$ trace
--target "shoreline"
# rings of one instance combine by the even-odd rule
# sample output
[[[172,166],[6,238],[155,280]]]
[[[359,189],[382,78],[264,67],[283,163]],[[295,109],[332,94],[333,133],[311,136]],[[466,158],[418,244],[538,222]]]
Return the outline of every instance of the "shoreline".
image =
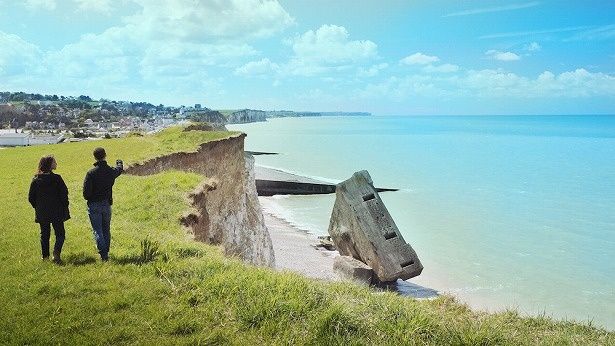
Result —
[[[290,271],[309,278],[334,282],[347,280],[339,276],[333,269],[333,264],[335,257],[339,256],[339,252],[335,250],[327,250],[316,246],[319,242],[317,236],[292,224],[268,211],[263,208],[264,219],[270,235],[275,255],[275,269],[279,271]],[[396,292],[401,295],[418,299],[431,299],[441,295],[437,290],[407,281],[399,280],[395,283],[381,288],[382,289]],[[263,197],[259,197],[262,206]]]
[[[287,221],[278,217],[267,211],[263,211],[264,219],[272,241],[275,257],[275,270],[286,270],[294,272],[310,278],[329,281],[339,281],[343,280],[333,271],[333,262],[335,257],[340,256],[337,250],[330,251],[315,247],[319,242],[316,236],[306,231],[299,229]]]
[[[554,224],[567,219],[558,208],[550,207],[541,212],[538,190],[531,190],[527,179],[520,181],[518,177],[534,177],[517,166],[513,175],[497,178],[481,171],[488,178],[472,180],[476,177],[465,162],[453,161],[457,156],[450,154],[458,147],[449,143],[449,129],[467,121],[458,120],[444,124],[444,119],[418,121],[398,118],[390,120],[373,119],[368,122],[332,122],[321,119],[305,119],[301,122],[273,122],[236,128],[249,134],[246,149],[279,152],[278,156],[256,156],[256,164],[309,177],[317,175],[340,178],[359,168],[363,159],[373,175],[379,174],[387,184],[405,187],[408,191],[381,195],[407,241],[414,246],[425,265],[425,272],[409,281],[437,289],[478,312],[497,312],[513,310],[524,316],[548,316],[558,320],[592,321],[602,326],[612,326],[612,318],[609,314],[608,278],[601,276],[608,261],[597,262],[588,270],[578,271],[578,281],[567,274],[570,266],[561,267],[558,256],[573,256],[550,245],[550,236],[563,230],[580,232],[566,233],[568,238],[557,240],[558,244],[568,244],[574,240],[588,241],[580,245],[595,244],[595,252],[588,256],[583,248],[576,248],[586,261],[590,258],[601,259],[607,251],[604,245],[593,243],[594,232],[580,231],[579,224],[598,225],[590,216],[600,216],[603,212],[580,209],[578,218],[570,214],[569,224]],[[308,229],[316,235],[326,234],[333,198],[327,196],[280,196],[270,199],[270,211],[302,229]],[[487,126],[489,136],[478,135],[472,131],[459,133],[470,140],[461,147],[471,152],[483,153],[500,164],[508,162],[505,155],[490,156],[493,152],[478,145],[478,140],[512,145],[510,136],[497,132],[497,128],[488,119],[475,122],[476,126]],[[387,164],[388,156],[379,155],[373,144],[386,142],[395,148],[393,154],[405,153],[415,158],[414,163]],[[430,129],[432,125],[447,125],[428,138],[438,144],[437,156],[423,157],[426,145],[421,134],[413,130]],[[555,139],[541,135],[531,139],[544,150],[552,149],[551,139],[563,145],[571,144],[569,138],[561,135]],[[377,132],[369,137],[355,136],[376,129],[387,129],[398,125],[401,136],[390,136],[385,132]],[[526,217],[516,217],[510,208],[503,208],[498,202],[515,202]],[[433,169],[458,162],[454,175]],[[518,120],[502,121],[505,125],[524,129]],[[604,148],[590,140],[578,139],[592,148]],[[480,166],[507,175],[501,164],[496,167]],[[515,159],[538,158],[538,154],[528,150],[528,155]],[[576,212],[576,199],[569,199],[570,212]],[[504,178],[516,179],[510,184],[500,184]],[[596,201],[607,202],[595,192]],[[587,268],[584,263],[574,262],[580,268]],[[545,174],[553,171],[551,166],[545,167]],[[555,165],[562,160],[550,158]],[[559,180],[556,174],[550,184]],[[519,272],[510,274],[511,267]],[[577,168],[566,166],[576,173]],[[341,135],[345,141],[335,139]],[[497,153],[506,151],[498,148]]]

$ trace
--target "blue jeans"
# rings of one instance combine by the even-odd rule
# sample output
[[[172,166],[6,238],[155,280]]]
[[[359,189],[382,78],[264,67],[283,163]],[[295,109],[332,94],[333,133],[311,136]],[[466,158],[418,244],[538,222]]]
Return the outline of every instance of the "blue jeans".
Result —
[[[88,213],[92,227],[94,237],[99,254],[103,260],[107,260],[111,241],[110,225],[111,219],[111,206],[109,201],[102,201],[100,202],[88,202]]]

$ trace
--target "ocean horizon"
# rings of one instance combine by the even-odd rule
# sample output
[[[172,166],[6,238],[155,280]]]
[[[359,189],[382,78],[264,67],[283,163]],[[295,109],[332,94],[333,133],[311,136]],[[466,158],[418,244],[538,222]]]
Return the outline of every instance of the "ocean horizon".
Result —
[[[380,194],[407,242],[413,246],[425,267],[421,275],[408,281],[454,295],[474,308],[492,311],[512,308],[528,315],[545,315],[563,319],[586,321],[612,329],[615,325],[615,187],[615,116],[601,115],[573,116],[387,116],[353,117],[275,118],[265,122],[227,126],[247,133],[246,150],[276,152],[280,155],[256,156],[257,164],[308,176],[334,183],[346,179],[359,170],[368,169],[376,186],[401,189]],[[318,235],[326,234],[335,195],[314,195],[310,196],[277,196],[261,198],[264,209],[300,228]]]

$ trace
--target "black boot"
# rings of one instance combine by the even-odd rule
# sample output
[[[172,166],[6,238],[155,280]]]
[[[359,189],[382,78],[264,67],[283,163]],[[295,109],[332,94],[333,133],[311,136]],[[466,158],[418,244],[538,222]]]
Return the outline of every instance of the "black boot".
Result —
[[[61,257],[61,253],[58,251],[54,251],[53,254],[53,261],[58,264],[61,264],[62,262]]]

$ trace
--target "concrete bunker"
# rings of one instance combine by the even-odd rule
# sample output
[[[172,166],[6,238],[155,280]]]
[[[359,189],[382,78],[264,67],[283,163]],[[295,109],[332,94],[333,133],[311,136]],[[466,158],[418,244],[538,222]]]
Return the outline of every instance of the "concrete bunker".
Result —
[[[376,190],[373,185],[372,179],[367,171],[361,171],[353,174],[351,178],[337,185],[336,190],[336,199],[333,209],[328,230],[331,237],[341,255],[350,256],[365,263],[373,269],[378,282],[390,282],[399,279],[405,280],[419,275],[422,271],[423,267],[415,251],[404,239]]]

